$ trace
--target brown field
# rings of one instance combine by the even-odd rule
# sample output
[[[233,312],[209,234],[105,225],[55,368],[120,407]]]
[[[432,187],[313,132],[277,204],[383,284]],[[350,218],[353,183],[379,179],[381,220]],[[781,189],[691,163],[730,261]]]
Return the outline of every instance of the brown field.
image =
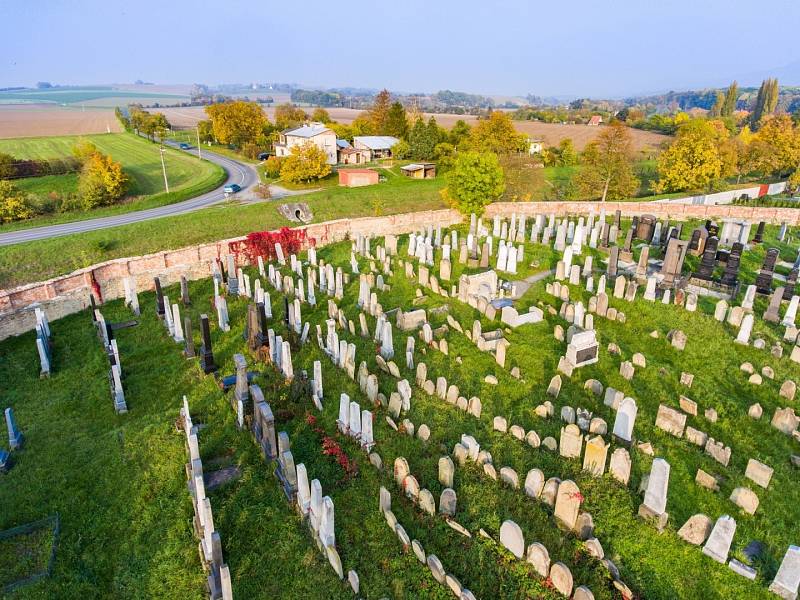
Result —
[[[557,145],[562,139],[571,138],[576,148],[581,150],[602,131],[602,127],[573,124],[565,125],[532,121],[515,121],[515,126],[517,130],[526,134],[533,138],[542,138],[548,146]],[[663,142],[670,140],[670,136],[631,128],[629,129],[633,142],[634,151],[644,151],[658,149]]]
[[[94,133],[117,132],[122,131],[121,125],[116,118],[112,109],[85,109],[55,107],[51,105],[0,105],[0,138],[90,134]]]

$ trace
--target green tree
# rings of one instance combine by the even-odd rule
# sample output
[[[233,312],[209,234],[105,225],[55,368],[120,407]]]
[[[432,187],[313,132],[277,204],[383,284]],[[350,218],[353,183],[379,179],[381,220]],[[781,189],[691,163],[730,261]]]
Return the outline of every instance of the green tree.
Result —
[[[486,205],[500,197],[505,189],[504,174],[496,154],[490,153],[481,153],[468,151],[459,154],[453,163],[453,167],[446,175],[447,186],[441,192],[443,198],[465,215],[472,213],[479,215],[483,213]]]
[[[197,125],[199,136],[201,142],[213,142],[214,140],[213,125],[211,120],[202,120],[197,123]]]
[[[330,115],[326,109],[319,107],[312,112],[311,118],[312,121],[318,122],[326,124],[330,123],[332,119],[331,119]]]
[[[0,181],[0,222],[7,223],[18,220],[28,219],[34,214],[28,203],[24,194],[15,186],[10,182],[6,181]]]
[[[471,127],[463,119],[458,119],[449,132],[447,141],[455,147],[459,147],[464,140],[469,138]]]
[[[751,143],[755,152],[757,169],[763,172],[778,175],[784,175],[796,169],[800,163],[800,133],[790,117],[784,114],[763,119],[760,128]]]
[[[721,110],[720,115],[726,117],[732,116],[736,109],[738,97],[738,83],[734,80],[726,91],[723,104]]]
[[[491,152],[497,154],[508,154],[519,151],[524,145],[526,137],[516,132],[511,119],[507,113],[500,111],[493,111],[488,118],[480,120],[471,130],[469,140],[469,149],[477,151]]]
[[[331,167],[327,162],[327,154],[320,148],[309,141],[304,144],[293,146],[290,156],[283,158],[280,173],[283,180],[296,183],[301,181],[306,182],[327,176],[331,171]]]
[[[269,122],[260,105],[254,102],[238,101],[232,101],[205,106],[205,111],[212,123],[212,129],[214,137],[218,142],[239,147],[248,142],[256,144]]]
[[[692,190],[707,191],[722,177],[723,165],[718,146],[719,133],[709,121],[702,119],[693,119],[680,126],[675,141],[658,157],[658,166],[659,180],[654,187],[656,192],[666,192]]]
[[[85,162],[80,175],[78,189],[82,204],[86,210],[100,206],[104,206],[112,204],[124,196],[126,192],[129,180],[120,163],[114,161],[109,157],[98,152],[89,157]]]
[[[409,143],[401,138],[398,142],[393,145],[391,149],[392,157],[400,160],[405,159],[409,157],[411,153],[411,149]]]
[[[14,165],[15,161],[14,157],[8,154],[4,153],[0,153],[0,180],[5,179],[11,178],[15,174],[15,170]]]
[[[633,171],[632,154],[632,141],[628,128],[619,121],[612,121],[584,150],[582,159],[583,167],[576,177],[576,183],[580,194],[585,197],[614,200],[619,200],[634,195],[638,190],[640,183]]]
[[[558,161],[559,166],[572,166],[578,163],[578,155],[571,138],[565,138],[560,141],[558,149]]]
[[[761,122],[763,118],[773,113],[777,106],[779,91],[778,83],[777,79],[772,78],[763,80],[758,92],[753,110],[751,116],[751,129],[756,130],[760,127]]]
[[[411,130],[408,135],[408,140],[410,148],[410,157],[416,160],[429,160],[433,159],[435,147],[438,141],[435,130],[426,125],[421,117],[418,117]]]
[[[398,100],[390,105],[387,117],[385,134],[402,139],[406,138],[408,131],[408,123],[405,108]]]
[[[88,159],[99,152],[95,144],[84,138],[79,138],[79,139],[72,149],[72,153],[75,158],[79,160],[81,164],[85,164]]]

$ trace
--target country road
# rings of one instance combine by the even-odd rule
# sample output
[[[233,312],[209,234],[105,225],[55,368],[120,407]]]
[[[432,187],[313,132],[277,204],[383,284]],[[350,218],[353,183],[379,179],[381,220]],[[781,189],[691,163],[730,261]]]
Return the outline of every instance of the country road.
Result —
[[[102,229],[191,212],[226,200],[223,189],[226,184],[238,184],[242,189],[242,193],[260,181],[257,172],[251,165],[239,162],[209,151],[203,150],[204,158],[221,166],[227,172],[227,179],[223,184],[214,190],[187,200],[159,207],[112,216],[32,228],[0,234],[0,246],[4,246]],[[283,195],[279,193],[275,196]]]

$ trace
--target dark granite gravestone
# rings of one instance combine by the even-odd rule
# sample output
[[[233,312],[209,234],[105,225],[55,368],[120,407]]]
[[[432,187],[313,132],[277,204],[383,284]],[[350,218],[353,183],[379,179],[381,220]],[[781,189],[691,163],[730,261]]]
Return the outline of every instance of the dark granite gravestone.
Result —
[[[697,250],[699,246],[701,233],[699,229],[694,229],[691,236],[688,247],[688,250],[692,251],[693,250]]]
[[[601,240],[601,248],[608,248],[609,241],[610,227],[607,223],[603,223],[602,227]]]
[[[159,319],[164,319],[165,313],[164,298],[161,286],[160,280],[157,276],[154,280],[156,295],[156,309],[157,315]]]
[[[184,356],[187,358],[191,358],[195,357],[195,351],[191,317],[187,315],[184,318],[184,333],[185,343]]]
[[[632,219],[632,222],[631,227],[635,233],[638,226],[639,219],[639,215],[634,215]]]
[[[795,290],[798,276],[798,268],[794,267],[790,272],[786,279],[783,300],[791,300],[792,296],[795,294]]]
[[[634,230],[631,227],[627,232],[623,248],[619,254],[623,261],[630,262],[634,259],[631,251],[631,247]]]
[[[283,301],[284,299],[284,323],[287,328],[288,328],[290,324],[289,319],[289,302],[288,297],[284,296]]]
[[[709,237],[718,237],[719,233],[719,225],[715,222],[707,219],[705,228],[706,228]]]
[[[672,231],[668,218],[662,227],[661,232],[661,237],[659,241],[659,245],[663,248],[665,248],[671,236]]]
[[[218,366],[214,362],[210,332],[209,320],[207,314],[201,314],[201,329],[203,342],[200,351],[200,364],[205,374],[209,374],[218,370]]]
[[[700,278],[700,279],[711,280],[716,263],[717,246],[719,241],[717,237],[708,237],[698,268],[698,271],[694,273],[694,276]]]
[[[652,239],[655,227],[656,217],[647,213],[646,215],[642,215],[637,225],[635,237],[650,243]]]
[[[745,246],[739,242],[733,243],[733,245],[728,257],[725,269],[720,282],[725,285],[732,286],[736,284],[738,277],[741,255]]]
[[[90,293],[89,298],[90,298],[91,312],[91,316],[93,323],[97,323],[96,313],[96,309],[97,307],[94,295],[93,293]],[[798,260],[800,260],[800,254],[798,254]]]
[[[621,227],[621,210],[616,210],[615,213],[614,223],[616,226],[618,231]]]
[[[771,292],[774,269],[779,253],[778,248],[770,248],[767,252],[761,268],[757,276],[755,284],[758,292],[763,294],[767,294]]]
[[[181,276],[180,282],[181,284],[181,300],[184,306],[188,306],[191,304],[190,299],[188,287],[188,282],[185,276]]]
[[[765,221],[760,221],[754,238],[752,241],[756,244],[762,243],[763,239],[763,235],[765,226]]]

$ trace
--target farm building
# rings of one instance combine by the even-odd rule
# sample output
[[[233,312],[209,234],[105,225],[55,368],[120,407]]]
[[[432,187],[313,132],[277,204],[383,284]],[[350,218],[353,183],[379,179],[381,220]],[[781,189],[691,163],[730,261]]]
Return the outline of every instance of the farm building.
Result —
[[[338,162],[341,164],[365,164],[371,161],[371,153],[369,150],[353,148],[351,144],[345,140],[339,139],[337,140],[338,154]]]
[[[599,126],[603,121],[602,117],[599,115],[593,115],[588,122],[587,125],[592,126]]]
[[[528,152],[530,155],[541,154],[543,150],[544,146],[544,141],[540,138],[536,138],[534,139],[528,139]]]
[[[323,150],[326,154],[328,164],[336,164],[338,159],[337,144],[336,136],[334,132],[321,123],[314,122],[305,124],[300,127],[286,130],[280,133],[279,142],[274,144],[276,156],[281,157],[290,156],[293,147],[302,145],[309,142],[314,144]]]
[[[377,184],[379,181],[379,176],[378,172],[370,169],[341,169],[338,171],[339,179],[339,185],[349,187],[359,187]]]
[[[398,138],[391,136],[355,136],[353,145],[355,149],[364,150],[368,150],[371,155],[371,159],[387,158],[391,157],[391,148],[399,141]]]
[[[401,167],[401,172],[407,177],[419,179],[431,179],[436,177],[436,168],[434,163],[413,163]]]

